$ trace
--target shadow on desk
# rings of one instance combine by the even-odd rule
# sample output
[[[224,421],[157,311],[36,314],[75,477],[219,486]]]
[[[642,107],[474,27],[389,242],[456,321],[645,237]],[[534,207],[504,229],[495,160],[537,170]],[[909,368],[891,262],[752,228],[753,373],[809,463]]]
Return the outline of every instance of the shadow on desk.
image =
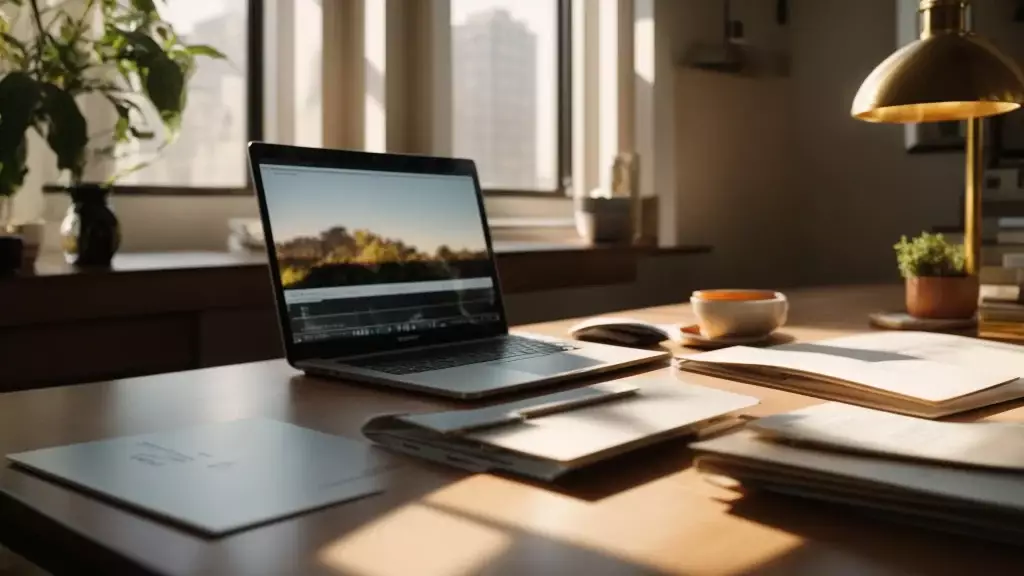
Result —
[[[594,502],[657,480],[663,477],[683,471],[692,465],[694,455],[687,447],[693,438],[677,438],[662,442],[615,457],[569,473],[553,484],[534,482],[527,482],[565,495],[587,501]]]
[[[856,508],[764,492],[755,492],[733,502],[729,514],[748,521],[768,526],[815,543],[813,552],[803,542],[752,571],[759,576],[822,572],[822,551],[827,545],[828,553],[836,557],[831,566],[844,565],[844,574],[927,573],[961,573],[945,564],[951,551],[966,557],[985,559],[972,565],[972,574],[1005,574],[1007,566],[1024,563],[1024,549],[900,524],[876,518]],[[919,537],[924,532],[928,538]]]

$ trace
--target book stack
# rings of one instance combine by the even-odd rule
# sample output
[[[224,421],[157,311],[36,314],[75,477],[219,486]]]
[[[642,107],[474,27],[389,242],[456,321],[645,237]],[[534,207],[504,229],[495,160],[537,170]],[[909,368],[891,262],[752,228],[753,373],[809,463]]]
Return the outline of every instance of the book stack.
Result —
[[[991,267],[982,268],[978,322],[978,337],[1006,340],[1024,340],[1024,276],[1024,268]]]
[[[1024,448],[1019,423],[999,422],[960,423],[930,421],[835,403],[827,403],[798,411],[759,419],[738,432],[692,445],[697,470],[713,483],[740,491],[738,502],[764,492],[833,503],[857,512],[923,528],[1016,544],[1024,543]]]
[[[982,228],[982,261],[984,265],[1011,267],[1024,267],[1024,217],[991,217],[983,219]],[[962,244],[964,240],[963,227],[936,227],[933,232],[941,233],[948,242],[955,244]]]

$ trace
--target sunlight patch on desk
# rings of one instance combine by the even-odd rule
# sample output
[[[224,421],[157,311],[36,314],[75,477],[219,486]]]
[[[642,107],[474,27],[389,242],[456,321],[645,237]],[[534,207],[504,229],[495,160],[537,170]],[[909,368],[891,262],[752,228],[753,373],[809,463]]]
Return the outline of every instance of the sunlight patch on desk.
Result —
[[[323,547],[317,555],[320,563],[342,574],[364,576],[403,576],[414,574],[421,576],[443,575],[452,576],[475,574],[502,555],[512,544],[512,538],[504,532],[482,524],[419,504],[411,504],[398,509]]]
[[[692,468],[597,501],[587,501],[508,479],[486,475],[472,476],[441,489],[422,499],[426,505],[506,530],[509,535],[519,533],[539,536],[624,561],[640,567],[672,573],[695,573],[744,574],[791,554],[806,543],[801,536],[726,513],[731,503],[709,499],[706,494],[709,487],[721,493],[721,489],[710,486]]]

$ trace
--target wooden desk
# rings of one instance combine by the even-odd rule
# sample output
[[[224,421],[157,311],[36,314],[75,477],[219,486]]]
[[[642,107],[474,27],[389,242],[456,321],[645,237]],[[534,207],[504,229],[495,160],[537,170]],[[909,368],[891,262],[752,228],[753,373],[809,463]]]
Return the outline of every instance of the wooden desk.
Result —
[[[852,574],[861,575],[945,574],[1018,574],[1024,565],[1022,550],[878,522],[850,510],[761,494],[733,507],[732,494],[705,483],[690,467],[690,454],[683,444],[675,440],[584,472],[555,489],[503,477],[469,474],[399,456],[384,494],[217,540],[205,540],[10,468],[0,468],[0,542],[55,573],[282,574],[415,575],[489,573],[514,574]],[[280,419],[322,431],[358,438],[360,425],[373,413],[434,409],[446,404],[424,397],[301,377],[280,360],[128,380],[0,395],[0,453],[256,416]],[[791,325],[785,330],[798,338],[815,339],[866,329],[865,313],[900,304],[898,287],[815,290],[792,293]],[[816,399],[688,374],[686,380],[755,395],[764,401],[751,414],[769,414],[813,404]],[[686,305],[637,311],[634,316],[658,321],[685,321],[691,317]],[[561,334],[566,322],[530,327],[541,332]],[[999,417],[1024,419],[1023,409]]]

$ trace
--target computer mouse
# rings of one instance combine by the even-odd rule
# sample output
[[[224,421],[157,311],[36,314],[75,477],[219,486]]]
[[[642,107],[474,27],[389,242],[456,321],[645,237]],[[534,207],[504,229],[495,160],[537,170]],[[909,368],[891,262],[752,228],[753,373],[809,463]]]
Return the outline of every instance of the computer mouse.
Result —
[[[597,317],[578,323],[569,329],[569,334],[575,339],[585,341],[631,347],[647,347],[654,346],[666,340],[679,340],[678,327],[671,325],[660,325],[629,318],[613,317]]]

